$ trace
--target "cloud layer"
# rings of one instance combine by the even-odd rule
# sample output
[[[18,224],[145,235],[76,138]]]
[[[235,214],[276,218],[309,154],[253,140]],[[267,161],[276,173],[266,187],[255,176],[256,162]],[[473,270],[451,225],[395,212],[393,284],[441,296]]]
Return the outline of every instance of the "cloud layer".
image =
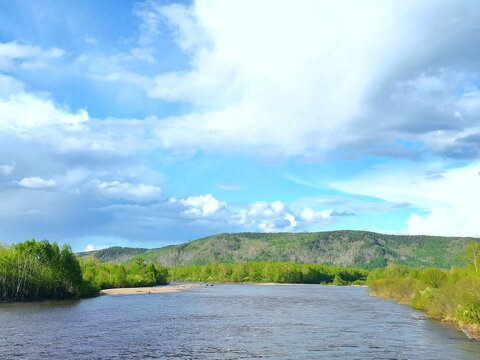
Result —
[[[195,1],[192,5],[170,4],[149,0],[129,8],[132,24],[109,42],[84,28],[74,34],[84,47],[63,48],[54,41],[27,41],[25,35],[0,42],[0,196],[0,221],[8,226],[0,230],[0,240],[22,240],[31,236],[85,239],[91,248],[106,244],[92,243],[92,237],[143,242],[153,241],[178,242],[221,231],[318,231],[360,214],[378,215],[408,208],[399,229],[412,234],[480,235],[475,225],[480,151],[480,52],[479,6],[476,1],[339,1],[335,2],[271,1]],[[281,164],[294,163],[302,181],[285,180],[279,188],[253,175],[260,169],[273,171]],[[247,168],[210,171],[218,156],[229,156]],[[139,116],[110,116],[148,103],[152,105]],[[311,186],[314,177],[319,186]]]
[[[480,10],[475,1],[463,1],[460,7],[455,1],[427,2],[387,2],[369,1],[358,3],[346,2],[246,2],[196,1],[191,7],[175,4],[166,6],[150,1],[142,7],[143,30],[151,35],[165,22],[174,28],[177,44],[190,58],[191,69],[162,73],[152,77],[129,73],[115,73],[105,79],[133,82],[145,91],[148,96],[169,101],[183,101],[207,106],[207,110],[164,119],[154,133],[165,148],[195,148],[203,150],[258,151],[288,155],[313,156],[339,154],[345,157],[367,155],[412,158],[417,159],[429,153],[450,158],[470,159],[478,157],[477,143],[473,140],[480,132],[478,122],[480,97],[478,92],[479,64],[475,45],[480,36],[476,20]]]

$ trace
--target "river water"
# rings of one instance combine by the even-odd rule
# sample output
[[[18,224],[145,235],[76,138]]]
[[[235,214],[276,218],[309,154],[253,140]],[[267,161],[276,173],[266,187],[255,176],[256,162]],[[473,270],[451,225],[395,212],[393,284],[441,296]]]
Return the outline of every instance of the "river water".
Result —
[[[454,328],[437,322],[412,319],[412,309],[390,301],[369,297],[365,288],[312,285],[285,286],[229,285],[225,284],[193,289],[182,292],[144,295],[104,296],[76,301],[51,301],[32,303],[12,303],[0,305],[0,359],[401,359],[480,359],[480,342],[470,341]]]

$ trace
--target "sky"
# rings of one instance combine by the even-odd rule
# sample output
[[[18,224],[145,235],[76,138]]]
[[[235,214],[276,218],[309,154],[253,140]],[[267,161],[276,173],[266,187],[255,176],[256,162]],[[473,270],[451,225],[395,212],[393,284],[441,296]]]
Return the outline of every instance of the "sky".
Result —
[[[0,241],[8,244],[33,238],[68,243],[76,251],[113,246],[160,247],[223,232],[299,232],[350,229],[395,234],[480,236],[480,45],[480,2],[467,0],[263,1],[126,1],[0,0]]]

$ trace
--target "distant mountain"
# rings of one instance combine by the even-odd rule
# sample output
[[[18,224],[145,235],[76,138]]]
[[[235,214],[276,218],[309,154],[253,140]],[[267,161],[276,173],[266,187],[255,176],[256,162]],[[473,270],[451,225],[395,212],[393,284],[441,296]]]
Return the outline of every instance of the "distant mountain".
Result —
[[[145,248],[139,248],[121,247],[115,246],[117,247],[111,247],[99,250],[92,251],[88,251],[80,252],[76,254],[79,257],[85,257],[92,254],[102,262],[113,262],[119,264],[128,261],[145,252],[149,250]]]
[[[216,261],[223,263],[254,262],[263,261],[326,264],[370,269],[392,263],[414,266],[427,267],[433,266],[443,268],[462,265],[461,255],[466,244],[475,239],[471,238],[428,236],[389,235],[363,231],[333,231],[329,232],[305,233],[249,233],[219,234],[182,244],[155,249],[118,248],[118,247],[91,252],[103,262],[127,263],[139,255],[147,261],[165,266],[203,265]],[[84,256],[85,252],[78,255]]]

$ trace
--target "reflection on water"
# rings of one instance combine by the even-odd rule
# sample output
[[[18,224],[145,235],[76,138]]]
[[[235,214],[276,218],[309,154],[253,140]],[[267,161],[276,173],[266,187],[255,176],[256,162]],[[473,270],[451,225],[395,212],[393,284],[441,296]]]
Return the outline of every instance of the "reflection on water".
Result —
[[[50,309],[48,308],[56,309],[64,307],[73,307],[78,305],[82,300],[66,299],[68,300],[49,300],[34,302],[20,302],[0,303],[0,314],[6,311],[11,311],[13,312],[22,311],[22,310],[27,312],[31,311],[35,312],[41,309]]]
[[[179,293],[121,296],[105,296],[77,301],[0,304],[0,359],[163,359],[167,358],[186,359],[276,359],[280,358],[295,359],[480,359],[480,342],[470,341],[457,331],[446,325],[426,320],[416,320],[411,317],[411,309],[385,300],[369,297],[364,288],[307,285],[291,286],[218,285],[211,287],[193,289]]]

